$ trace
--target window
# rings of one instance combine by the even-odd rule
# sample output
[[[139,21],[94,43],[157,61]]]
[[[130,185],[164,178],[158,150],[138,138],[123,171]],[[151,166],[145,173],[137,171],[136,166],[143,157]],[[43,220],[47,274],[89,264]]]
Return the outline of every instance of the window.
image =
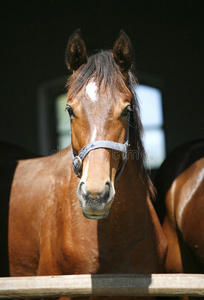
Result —
[[[71,135],[70,120],[68,112],[65,111],[66,103],[66,94],[60,94],[56,99],[56,104],[55,102],[56,110],[56,118],[57,138],[57,144],[60,150],[68,146],[71,142]]]
[[[158,168],[164,160],[165,156],[165,136],[163,128],[163,118],[162,99],[162,95],[160,90],[149,86],[143,85],[138,85],[136,89],[137,94],[140,104],[141,116],[141,120],[144,127],[144,143],[145,149],[147,153],[147,159],[146,164],[150,166],[153,169]]]
[[[165,157],[165,137],[163,129],[162,130],[163,124],[162,99],[161,90],[149,86],[143,85],[138,85],[136,89],[140,104],[141,115],[141,119],[145,130],[144,135],[144,144],[147,154],[147,159],[146,164],[150,166],[153,169],[158,168],[164,159]],[[56,98],[56,117],[57,139],[57,145],[60,150],[66,147],[71,143],[70,125],[69,115],[65,112],[66,99],[66,95],[62,94]]]

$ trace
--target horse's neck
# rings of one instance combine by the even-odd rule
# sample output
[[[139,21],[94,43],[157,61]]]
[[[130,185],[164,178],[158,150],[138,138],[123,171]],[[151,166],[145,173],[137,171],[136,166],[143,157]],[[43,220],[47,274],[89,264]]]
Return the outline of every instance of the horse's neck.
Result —
[[[129,158],[121,175],[120,180],[116,181],[115,186],[116,194],[114,202],[111,207],[110,218],[109,217],[110,222],[114,221],[118,227],[121,225],[120,234],[124,233],[125,234],[132,229],[135,235],[136,227],[140,227],[144,225],[147,218],[148,206],[148,197],[147,186],[143,177],[139,174],[136,161]]]
[[[112,262],[117,260],[121,262],[123,271],[143,273],[156,272],[162,272],[162,263],[166,248],[165,239],[157,217],[151,202],[148,196],[147,187],[137,170],[137,165],[135,161],[128,160],[122,175],[115,185],[116,191],[115,199],[110,210],[109,216],[105,219],[98,222],[98,241],[101,259],[106,261],[108,265],[112,266]],[[126,262],[123,261],[125,257]],[[105,269],[101,271],[108,271]]]
[[[112,205],[110,215],[109,222],[115,221],[117,228],[121,227],[120,229],[120,233],[125,235],[128,231],[131,235],[131,229],[134,236],[138,235],[138,239],[142,235],[146,235],[150,232],[152,232],[152,228],[157,227],[158,223],[158,220],[150,199],[149,192],[147,192],[153,188],[148,185],[152,182],[147,182],[147,175],[141,160],[139,163],[139,159],[144,155],[141,148],[139,152],[135,140],[135,133],[133,127],[130,127],[129,138],[130,146],[128,150],[128,159],[124,169],[119,180],[115,184],[116,194],[115,199]]]

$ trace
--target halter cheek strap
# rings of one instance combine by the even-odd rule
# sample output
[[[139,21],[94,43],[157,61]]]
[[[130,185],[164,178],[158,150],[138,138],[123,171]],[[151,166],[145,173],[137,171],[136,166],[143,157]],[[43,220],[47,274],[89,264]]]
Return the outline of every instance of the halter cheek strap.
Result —
[[[129,144],[129,119],[130,117],[128,112],[127,126],[127,130],[126,139],[125,143],[118,143],[116,142],[103,140],[99,141],[95,141],[88,144],[84,147],[81,150],[78,156],[74,156],[73,150],[72,148],[73,164],[73,170],[78,177],[80,177],[79,173],[82,167],[83,161],[90,151],[101,148],[111,149],[117,151],[122,152],[122,158],[123,160],[122,164],[118,170],[115,177],[115,180],[119,178],[124,168],[125,164],[127,160],[127,151]]]

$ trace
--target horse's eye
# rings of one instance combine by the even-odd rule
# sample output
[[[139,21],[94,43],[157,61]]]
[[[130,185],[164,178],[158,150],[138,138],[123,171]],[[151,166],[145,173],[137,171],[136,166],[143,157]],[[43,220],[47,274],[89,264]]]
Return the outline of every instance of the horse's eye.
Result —
[[[68,112],[70,117],[75,117],[74,111],[73,110],[71,106],[67,105],[66,108],[66,109]]]
[[[126,117],[130,111],[132,111],[131,107],[129,104],[123,111],[121,115],[121,117]]]

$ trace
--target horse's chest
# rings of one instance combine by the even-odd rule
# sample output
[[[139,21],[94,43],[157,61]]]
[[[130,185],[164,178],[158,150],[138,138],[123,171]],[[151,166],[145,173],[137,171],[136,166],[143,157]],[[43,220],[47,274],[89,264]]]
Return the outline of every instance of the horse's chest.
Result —
[[[89,248],[85,247],[85,248],[80,246],[77,250],[77,248],[72,251],[70,264],[69,264],[68,268],[72,267],[71,268],[70,273],[73,274],[90,274],[97,273],[99,268],[99,256],[97,247],[93,245],[91,247],[91,244]]]
[[[108,273],[134,273],[135,266],[131,258],[127,256],[128,251],[123,251],[122,252],[120,248],[114,249],[106,245],[102,245],[96,240],[92,238],[87,237],[83,237],[74,243],[70,243],[67,248],[62,248],[60,257],[63,268],[62,273],[65,274],[85,274]]]
[[[58,260],[61,267],[61,274],[84,274],[97,273],[99,266],[99,252],[96,233],[95,229],[91,230],[87,228],[87,232],[84,232],[84,230],[80,230],[72,232],[70,232],[68,240],[64,238],[62,243],[61,248],[58,253]]]
[[[87,248],[84,248],[82,244],[79,248],[75,248],[70,251],[66,259],[64,256],[66,262],[64,266],[66,265],[66,269],[62,270],[64,274],[85,274],[108,273],[135,273],[135,265],[132,264],[129,258],[120,255],[120,253],[113,255],[109,249],[106,249],[106,255],[104,255],[104,251],[102,249],[98,249],[96,245],[91,245]]]

